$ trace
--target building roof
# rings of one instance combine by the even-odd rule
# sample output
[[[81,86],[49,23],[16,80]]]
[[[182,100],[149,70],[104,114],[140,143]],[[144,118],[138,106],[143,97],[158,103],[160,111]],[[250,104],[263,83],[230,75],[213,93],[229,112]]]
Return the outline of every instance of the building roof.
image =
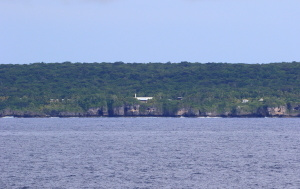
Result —
[[[152,99],[153,99],[153,97],[134,97],[138,100],[142,101],[146,101]]]

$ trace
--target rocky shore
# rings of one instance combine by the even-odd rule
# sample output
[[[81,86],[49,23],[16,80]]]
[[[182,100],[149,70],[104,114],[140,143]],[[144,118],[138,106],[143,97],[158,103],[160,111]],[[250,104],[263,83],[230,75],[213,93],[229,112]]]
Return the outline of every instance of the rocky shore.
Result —
[[[27,111],[19,111],[7,109],[0,112],[0,117],[10,116],[17,117],[300,117],[300,105],[295,105],[292,107],[285,106],[269,107],[264,106],[259,108],[254,111],[248,111],[239,106],[230,111],[219,112],[217,111],[202,111],[198,109],[188,107],[184,108],[180,108],[177,110],[172,112],[165,110],[161,107],[157,106],[150,106],[146,108],[142,107],[138,105],[125,105],[117,107],[97,107],[88,109],[86,112],[64,112],[54,111],[47,114],[43,112]]]

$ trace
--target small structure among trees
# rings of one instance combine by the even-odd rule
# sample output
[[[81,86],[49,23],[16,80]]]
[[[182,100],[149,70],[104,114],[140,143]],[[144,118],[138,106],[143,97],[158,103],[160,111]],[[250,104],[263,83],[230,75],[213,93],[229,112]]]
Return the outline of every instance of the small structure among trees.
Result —
[[[148,102],[146,101],[153,99],[153,97],[137,97],[136,92],[135,94],[135,98],[141,102],[146,103]]]
[[[243,98],[242,103],[248,103],[250,101],[248,99],[244,99]]]

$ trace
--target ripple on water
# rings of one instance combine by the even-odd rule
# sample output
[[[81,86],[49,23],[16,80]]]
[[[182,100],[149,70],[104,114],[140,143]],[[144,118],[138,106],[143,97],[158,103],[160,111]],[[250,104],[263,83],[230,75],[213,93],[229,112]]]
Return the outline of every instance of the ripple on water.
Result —
[[[123,188],[280,188],[300,188],[300,160],[299,156],[300,136],[300,128],[298,119],[261,119],[187,119],[165,118],[148,119],[138,118],[133,119],[119,118],[93,118],[89,119],[0,119],[0,188]]]

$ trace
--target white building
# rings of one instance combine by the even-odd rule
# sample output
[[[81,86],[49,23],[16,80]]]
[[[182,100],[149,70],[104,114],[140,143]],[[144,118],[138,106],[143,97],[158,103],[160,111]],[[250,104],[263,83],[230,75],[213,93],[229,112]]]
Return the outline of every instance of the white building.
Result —
[[[142,102],[146,102],[145,103],[149,100],[153,99],[153,97],[137,97],[136,93],[135,96],[135,98],[140,101]]]
[[[244,99],[243,98],[242,103],[248,103],[250,101],[248,99]]]

